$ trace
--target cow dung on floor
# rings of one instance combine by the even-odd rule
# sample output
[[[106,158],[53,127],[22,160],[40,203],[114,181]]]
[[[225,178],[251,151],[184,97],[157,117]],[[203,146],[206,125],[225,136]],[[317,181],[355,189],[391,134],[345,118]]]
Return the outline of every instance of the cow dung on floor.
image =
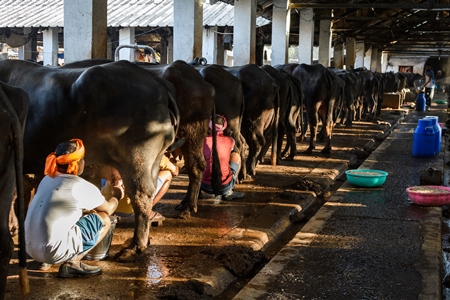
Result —
[[[213,256],[215,260],[219,262],[225,268],[237,277],[243,277],[248,276],[257,271],[257,268],[269,261],[262,251],[256,251],[248,247],[240,246],[229,246],[213,250],[209,249],[204,249],[201,253],[209,256]],[[188,281],[171,284],[160,289],[157,296],[160,299],[202,299],[200,300],[214,299],[208,293],[205,284],[197,280],[188,280]]]
[[[311,191],[312,191],[318,196],[316,197],[321,197],[323,196],[323,192],[322,188],[319,184],[307,179],[300,179],[291,185],[291,188],[298,190]]]

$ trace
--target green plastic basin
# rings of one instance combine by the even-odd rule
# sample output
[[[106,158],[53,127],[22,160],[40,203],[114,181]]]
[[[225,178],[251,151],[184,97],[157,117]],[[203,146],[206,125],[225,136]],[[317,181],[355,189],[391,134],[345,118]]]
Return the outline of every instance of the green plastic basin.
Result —
[[[346,176],[348,181],[352,184],[356,186],[363,187],[377,187],[383,185],[386,180],[388,173],[384,171],[379,170],[367,169],[355,169],[353,170],[349,170],[345,171]]]

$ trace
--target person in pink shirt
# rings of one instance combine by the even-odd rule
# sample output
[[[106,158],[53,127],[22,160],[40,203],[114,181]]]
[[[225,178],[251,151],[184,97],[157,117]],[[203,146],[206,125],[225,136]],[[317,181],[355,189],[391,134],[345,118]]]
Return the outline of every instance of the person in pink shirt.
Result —
[[[221,187],[218,195],[215,195],[212,187],[212,159],[213,135],[212,137],[213,122],[210,120],[210,129],[211,133],[206,138],[204,144],[203,151],[206,161],[206,168],[202,179],[201,188],[202,191],[208,194],[212,194],[225,200],[242,198],[245,193],[233,191],[241,164],[240,154],[233,151],[235,143],[234,139],[223,134],[227,126],[226,117],[219,115],[215,115],[214,121],[217,143],[217,148],[220,164],[221,176]]]

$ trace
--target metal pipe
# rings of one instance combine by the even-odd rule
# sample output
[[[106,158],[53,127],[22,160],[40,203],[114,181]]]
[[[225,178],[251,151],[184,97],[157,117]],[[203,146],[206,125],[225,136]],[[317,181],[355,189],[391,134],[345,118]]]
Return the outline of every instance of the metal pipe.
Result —
[[[128,44],[119,45],[115,50],[115,61],[118,61],[119,59],[119,51],[123,48],[132,48],[136,50],[142,49],[146,49],[150,51],[153,57],[153,62],[157,63],[156,62],[156,53],[152,47],[145,45],[138,45],[136,42],[134,45]]]

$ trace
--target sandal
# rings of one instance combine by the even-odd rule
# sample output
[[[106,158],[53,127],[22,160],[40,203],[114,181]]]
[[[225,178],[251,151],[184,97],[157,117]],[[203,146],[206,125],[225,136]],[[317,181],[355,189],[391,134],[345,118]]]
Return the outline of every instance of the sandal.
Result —
[[[163,221],[165,220],[165,217],[160,214],[161,213],[155,212],[155,214],[151,219],[150,217],[150,222],[152,226],[161,226]],[[153,224],[156,223],[155,225]]]

